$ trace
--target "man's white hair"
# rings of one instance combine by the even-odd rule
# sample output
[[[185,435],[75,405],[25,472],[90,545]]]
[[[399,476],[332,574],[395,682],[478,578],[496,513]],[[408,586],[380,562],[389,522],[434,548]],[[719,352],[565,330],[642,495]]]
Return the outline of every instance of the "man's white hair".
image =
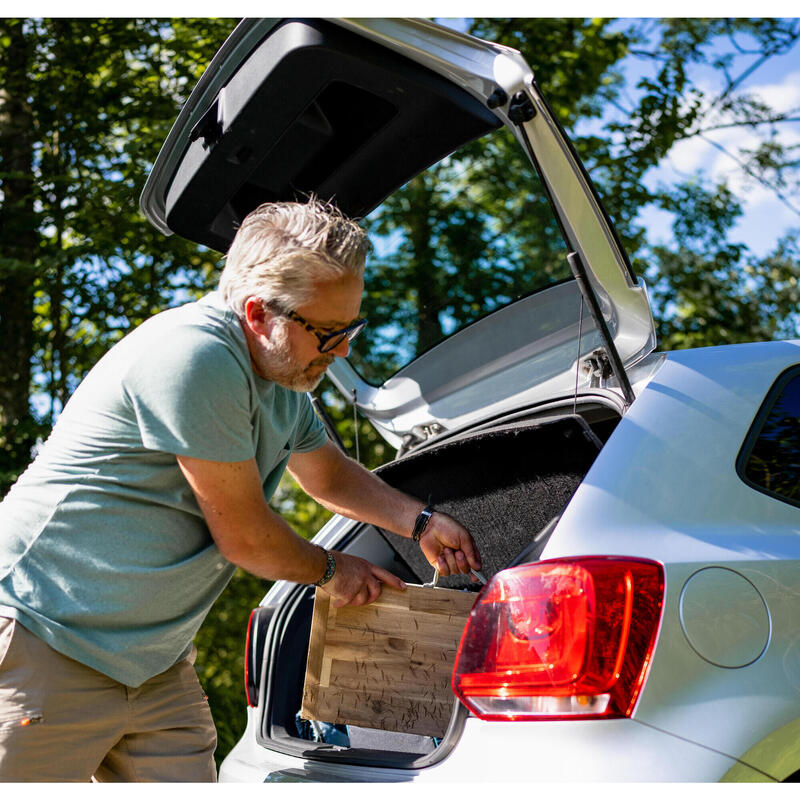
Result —
[[[362,279],[370,243],[366,234],[356,222],[347,218],[333,206],[312,197],[307,203],[264,203],[246,216],[237,232],[227,255],[225,266],[219,280],[219,288],[227,305],[243,320],[246,298],[255,296],[276,305],[283,311],[293,310],[310,300],[315,282],[335,279],[349,273]]]

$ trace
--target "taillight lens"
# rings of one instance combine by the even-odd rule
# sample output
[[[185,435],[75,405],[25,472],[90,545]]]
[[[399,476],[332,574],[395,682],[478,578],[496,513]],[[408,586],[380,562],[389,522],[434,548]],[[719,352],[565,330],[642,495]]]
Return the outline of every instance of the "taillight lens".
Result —
[[[453,690],[463,703],[480,718],[490,720],[615,718],[630,716],[643,683],[656,639],[664,593],[663,566],[651,561],[611,557],[588,557],[576,559],[558,559],[524,565],[498,572],[483,589],[473,609],[463,633],[453,673]]]

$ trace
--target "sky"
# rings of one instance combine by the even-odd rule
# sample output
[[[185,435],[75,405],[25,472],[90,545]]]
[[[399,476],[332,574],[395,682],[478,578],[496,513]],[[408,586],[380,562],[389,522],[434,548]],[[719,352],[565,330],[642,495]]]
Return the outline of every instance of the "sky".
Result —
[[[744,242],[756,256],[766,255],[786,231],[796,227],[800,231],[800,196],[785,196],[783,201],[770,189],[751,181],[732,156],[742,147],[755,147],[758,138],[742,128],[732,128],[709,134],[708,138],[725,149],[728,154],[703,139],[695,138],[676,144],[657,168],[648,173],[648,185],[653,188],[660,183],[672,184],[700,171],[712,184],[726,181],[742,204],[743,214],[731,232],[731,241]],[[755,93],[779,111],[797,109],[800,118],[800,43],[785,55],[772,57],[741,84],[740,91]],[[640,212],[638,219],[648,230],[650,243],[667,242],[671,236],[671,214],[647,207]],[[710,96],[715,96],[722,87],[722,76],[710,68],[696,70],[698,85]],[[787,144],[800,144],[800,121],[779,126],[780,140]],[[642,62],[630,56],[624,64],[626,79],[632,87],[644,73]],[[459,30],[465,30],[464,18],[439,20]],[[755,59],[742,58],[741,70]],[[679,16],[678,9],[670,7],[668,14]],[[599,127],[601,123],[591,123],[583,128]]]

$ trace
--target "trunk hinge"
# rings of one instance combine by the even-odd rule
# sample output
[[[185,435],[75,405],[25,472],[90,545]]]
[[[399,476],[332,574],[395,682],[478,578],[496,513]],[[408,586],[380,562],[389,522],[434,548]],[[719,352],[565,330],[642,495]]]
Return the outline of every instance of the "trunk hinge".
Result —
[[[610,360],[606,351],[602,348],[597,348],[587,356],[585,356],[580,366],[581,371],[589,377],[591,387],[596,388],[605,386],[607,379],[613,375],[613,371]]]
[[[446,430],[439,422],[431,422],[414,426],[410,431],[403,436],[401,445],[396,456],[400,457],[413,448],[442,433]]]
[[[631,385],[607,325],[601,311],[599,303],[589,281],[586,269],[578,253],[573,251],[567,255],[567,260],[575,278],[580,291],[589,308],[596,326],[602,337],[605,344],[605,350],[601,350],[610,371],[608,377],[613,373],[621,387],[625,400],[628,405],[632,404],[635,398]],[[602,364],[602,359],[596,358],[597,366],[592,368],[592,375],[598,368],[601,373],[607,368]],[[588,361],[597,356],[598,350],[595,350],[589,357]]]
[[[203,150],[209,150],[219,143],[223,136],[226,128],[225,119],[225,89],[223,88],[212,104],[193,127],[189,137],[191,143],[201,138]]]
[[[519,126],[533,119],[536,115],[536,109],[531,99],[526,92],[520,91],[514,94],[508,107],[508,116],[512,123]]]

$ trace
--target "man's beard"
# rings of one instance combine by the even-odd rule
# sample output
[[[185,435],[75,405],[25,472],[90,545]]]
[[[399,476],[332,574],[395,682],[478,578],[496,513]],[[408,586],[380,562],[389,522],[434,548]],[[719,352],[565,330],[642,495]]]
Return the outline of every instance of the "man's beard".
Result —
[[[319,384],[325,375],[325,371],[334,359],[330,357],[323,357],[316,359],[306,368],[302,369],[288,356],[284,356],[285,372],[272,378],[279,385],[297,392],[309,392],[314,390]]]
[[[262,351],[258,371],[261,376],[291,390],[298,392],[309,392],[316,388],[321,381],[325,374],[325,370],[336,358],[327,354],[321,354],[305,367],[300,367],[292,355],[289,339],[284,333],[275,347],[269,352]]]

